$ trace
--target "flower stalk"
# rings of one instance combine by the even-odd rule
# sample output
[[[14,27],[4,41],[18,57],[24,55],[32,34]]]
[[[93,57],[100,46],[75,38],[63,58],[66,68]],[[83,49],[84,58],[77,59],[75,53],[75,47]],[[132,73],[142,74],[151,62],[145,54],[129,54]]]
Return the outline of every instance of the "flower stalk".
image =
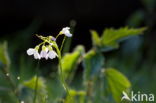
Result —
[[[69,92],[66,82],[65,82],[62,70],[62,65],[61,61],[62,59],[61,52],[58,47],[56,43],[56,46],[54,43],[54,46],[58,54],[59,64],[59,73],[62,84],[66,92],[69,94]],[[62,44],[63,46],[63,41]],[[65,42],[65,39],[64,40]],[[61,45],[61,47],[62,47],[62,46]]]
[[[53,36],[46,36],[48,37],[41,36],[37,34],[35,35],[43,41],[34,48],[29,48],[27,51],[27,53],[29,56],[32,55],[34,56],[34,59],[38,59],[39,60],[43,58],[47,59],[45,60],[51,59],[55,59],[53,58],[58,57],[59,63],[59,68],[58,72],[60,77],[61,82],[63,86],[63,87],[69,96],[70,96],[69,92],[68,87],[64,79],[63,73],[62,70],[62,61],[61,63],[62,57],[61,52],[63,48],[64,43],[66,39],[66,37],[72,37],[72,35],[69,30],[70,28],[68,27],[66,27],[62,29],[56,37],[55,39]],[[37,69],[37,74],[35,88],[35,93],[33,103],[36,103],[37,94],[38,86],[38,66]],[[61,35],[65,34],[63,35],[65,35],[62,42],[60,49],[59,48],[56,42],[57,38]],[[41,50],[42,49],[40,53],[39,54],[40,49],[41,45],[42,46]],[[56,49],[56,53],[55,51]]]

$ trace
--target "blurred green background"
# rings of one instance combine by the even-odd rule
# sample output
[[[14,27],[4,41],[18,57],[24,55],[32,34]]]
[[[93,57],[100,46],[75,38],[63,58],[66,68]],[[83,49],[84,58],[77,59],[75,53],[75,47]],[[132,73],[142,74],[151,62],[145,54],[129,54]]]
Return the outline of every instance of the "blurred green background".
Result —
[[[119,48],[114,50],[101,53],[105,56],[104,60],[103,68],[111,67],[115,68],[127,77],[131,83],[131,89],[137,93],[139,91],[142,93],[151,93],[156,94],[156,67],[155,63],[156,59],[156,49],[155,42],[156,38],[155,34],[156,16],[156,0],[120,0],[116,1],[112,0],[70,0],[66,1],[56,0],[47,0],[43,1],[29,0],[13,0],[15,1],[7,0],[0,0],[0,19],[1,23],[0,38],[0,103],[17,103],[16,96],[25,101],[24,103],[31,103],[33,94],[33,89],[29,87],[31,83],[30,79],[35,78],[36,68],[38,62],[31,57],[27,56],[26,51],[28,48],[33,47],[41,42],[34,34],[38,33],[44,36],[52,35],[56,36],[61,29],[66,26],[70,26],[73,34],[72,39],[67,39],[63,51],[63,55],[69,52],[75,51],[80,51],[80,54],[74,54],[74,52],[70,58],[77,56],[79,59],[72,64],[73,71],[66,81],[70,84],[71,92],[83,100],[85,93],[83,93],[84,88],[82,79],[83,79],[84,65],[80,56],[80,55],[95,47],[91,47],[93,42],[90,30],[95,29],[100,36],[106,28],[118,28],[126,26],[136,28],[147,27],[147,30],[145,30],[144,35],[132,37],[121,42]],[[44,103],[62,103],[62,99],[59,97],[66,98],[66,103],[92,103],[79,101],[75,102],[68,102],[68,96],[62,95],[65,92],[59,80],[59,77],[57,73],[58,67],[57,69],[58,59],[52,60],[41,60],[39,65],[41,88],[40,96],[48,99]],[[107,103],[116,103],[112,97],[111,93],[107,92],[107,86],[104,86],[104,93],[105,97],[99,97],[103,100],[96,98],[93,103],[103,103],[104,101]],[[60,47],[63,37],[59,37],[58,44]],[[16,95],[9,90],[12,88],[20,92],[14,91]],[[94,97],[98,96],[96,92],[93,96]],[[81,44],[84,47],[76,47]],[[39,103],[43,100],[38,99],[38,103]],[[7,72],[10,78],[7,78]],[[20,76],[20,80],[16,79]],[[78,91],[76,94],[74,90]],[[64,61],[70,61],[68,59]],[[93,88],[99,88],[98,86]]]

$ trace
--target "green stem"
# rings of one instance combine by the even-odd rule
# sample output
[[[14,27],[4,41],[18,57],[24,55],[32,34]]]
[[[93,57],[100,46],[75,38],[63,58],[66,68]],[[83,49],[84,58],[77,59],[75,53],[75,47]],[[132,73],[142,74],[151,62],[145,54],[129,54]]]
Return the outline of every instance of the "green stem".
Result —
[[[68,87],[64,79],[64,77],[62,69],[62,62],[61,64],[62,57],[61,52],[66,38],[66,36],[65,36],[62,42],[60,50],[58,47],[56,43],[57,42],[53,42],[54,45],[53,46],[56,50],[58,55],[59,63],[59,73],[61,82],[63,86],[63,87],[67,93],[70,98],[71,100],[71,98]],[[56,40],[57,38],[57,37],[60,35],[57,35]]]
[[[61,53],[56,43],[54,46],[55,47],[58,54],[59,62],[59,72],[60,78],[64,88],[68,95],[70,95],[69,92],[68,86],[67,85],[64,79],[63,73],[62,70],[62,65],[61,60],[62,58]],[[62,45],[63,45],[63,44],[62,43]]]
[[[46,43],[46,41],[45,41],[41,43],[37,46],[41,46],[41,45]]]
[[[57,41],[57,38],[61,35],[59,34],[55,37]]]
[[[64,36],[63,40],[61,45],[60,52],[62,52],[63,46],[65,42],[66,38],[66,36]]]
[[[39,70],[38,72],[39,64],[39,60],[36,68],[36,76],[35,87],[35,91],[34,96],[33,103],[36,103],[37,94],[38,88],[38,74]]]

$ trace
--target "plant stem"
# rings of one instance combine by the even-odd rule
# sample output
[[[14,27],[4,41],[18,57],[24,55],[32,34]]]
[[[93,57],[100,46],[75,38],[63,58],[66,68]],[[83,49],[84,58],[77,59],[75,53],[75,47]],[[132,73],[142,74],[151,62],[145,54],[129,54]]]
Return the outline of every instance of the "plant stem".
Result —
[[[38,88],[38,78],[39,72],[38,74],[39,70],[38,72],[39,66],[39,60],[36,68],[36,76],[35,87],[35,91],[34,96],[33,103],[36,103],[37,94]]]
[[[70,95],[69,92],[68,86],[67,85],[64,79],[63,72],[62,71],[62,67],[61,58],[62,60],[61,52],[58,47],[57,44],[54,44],[54,48],[55,47],[58,54],[59,64],[59,72],[60,78],[64,88],[68,95]],[[65,39],[64,38],[64,40],[65,40]],[[63,43],[62,44],[63,46]]]
[[[64,36],[60,49],[60,52],[62,52],[63,46],[65,42],[66,38],[66,36]]]
[[[60,35],[59,33],[55,38],[57,41],[57,39]]]

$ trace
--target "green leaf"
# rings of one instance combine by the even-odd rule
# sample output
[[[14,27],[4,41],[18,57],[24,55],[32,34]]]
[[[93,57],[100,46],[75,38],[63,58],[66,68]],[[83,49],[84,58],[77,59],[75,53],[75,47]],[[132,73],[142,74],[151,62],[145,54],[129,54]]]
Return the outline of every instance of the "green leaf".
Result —
[[[120,103],[121,102],[122,92],[124,91],[128,91],[130,89],[131,85],[130,81],[121,73],[115,69],[113,68],[109,68],[107,69],[106,69],[104,73],[105,73],[106,78],[111,92],[113,97],[117,103]]]
[[[76,69],[77,65],[79,62],[79,60],[84,51],[84,47],[80,45],[78,46],[77,46],[75,50],[71,53],[67,53],[62,59],[61,64],[62,62],[62,71],[65,78],[67,78],[71,73],[72,75],[72,72]]]
[[[106,29],[102,35],[101,40],[102,46],[105,47],[118,48],[119,46],[119,42],[121,42],[121,41],[126,39],[127,37],[134,36],[144,33],[142,32],[146,30],[146,28],[133,29],[133,28],[124,27],[124,28],[117,29],[117,30],[112,28],[108,29]]]
[[[35,75],[34,77],[27,81],[23,82],[23,85],[34,90],[35,90],[36,82],[37,77]],[[37,89],[40,90],[44,88],[46,88],[45,82],[43,78],[39,77],[38,80],[38,85],[37,83],[38,87]]]
[[[95,75],[96,74],[101,70],[103,65],[104,65],[104,58],[102,54],[95,51],[96,50],[92,50],[90,51],[84,56],[84,60],[83,64],[84,68],[84,78],[85,80],[89,80],[93,78]]]
[[[146,28],[132,29],[134,28],[122,27],[124,28],[116,29],[111,28],[109,29],[105,29],[101,37],[100,38],[98,34],[95,30],[91,30],[92,38],[93,45],[100,48],[101,51],[107,51],[118,48],[119,47],[119,43],[124,40],[128,38],[129,37],[138,35],[144,33],[142,32],[146,30]]]
[[[56,100],[57,102],[60,97],[61,99],[63,95],[64,97],[64,93],[67,92],[63,89],[65,88],[62,88],[62,84],[56,75],[54,78],[50,78],[45,80],[47,81],[46,84],[48,93],[48,97],[51,97],[47,99],[49,100],[47,101],[52,101],[52,103],[57,103]]]
[[[42,77],[38,77],[37,89],[36,86],[36,84],[37,76],[34,76],[34,77],[27,81],[23,82],[23,85],[27,87],[28,88],[33,89],[31,90],[35,90],[35,88],[36,88],[37,92],[37,96],[36,101],[38,103],[45,103],[47,94],[48,93],[47,90],[47,86],[45,85],[45,81]]]
[[[4,65],[9,66],[10,64],[10,60],[8,55],[7,46],[7,42],[3,42],[5,43],[0,44],[0,62]]]
[[[92,37],[93,46],[100,46],[100,41],[101,43],[100,38],[98,34],[95,30],[90,30]]]
[[[66,99],[65,97],[65,102],[63,103],[84,103],[85,101],[86,92],[84,91],[83,91],[69,90],[69,94],[71,95],[67,95]]]

